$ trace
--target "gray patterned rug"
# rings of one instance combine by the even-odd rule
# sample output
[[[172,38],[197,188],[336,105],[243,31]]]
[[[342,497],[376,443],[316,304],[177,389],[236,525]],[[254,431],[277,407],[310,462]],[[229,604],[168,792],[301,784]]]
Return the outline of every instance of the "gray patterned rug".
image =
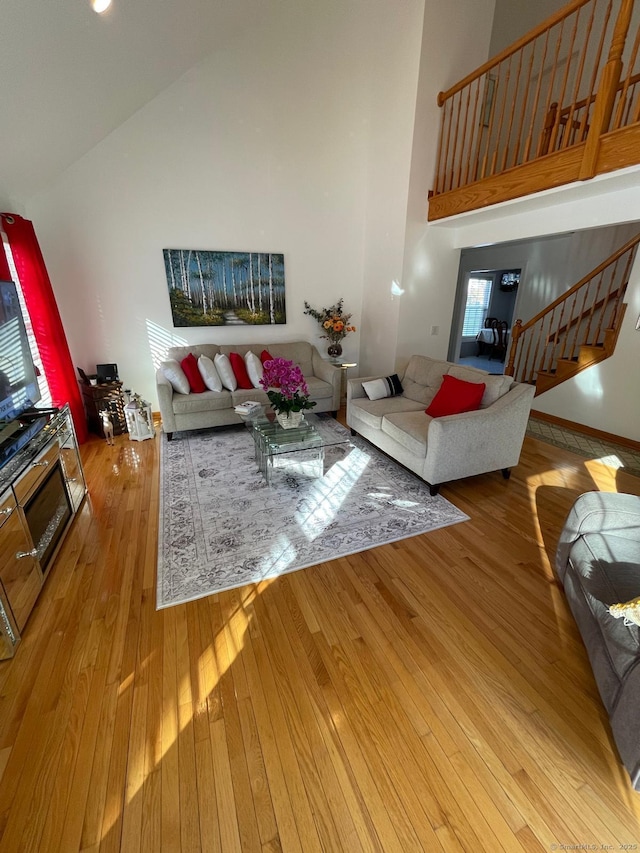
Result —
[[[162,435],[157,606],[163,608],[269,578],[469,519],[440,495],[431,497],[426,484],[358,437],[350,443],[327,448],[321,477],[308,476],[316,463],[305,462],[275,471],[269,487],[255,467],[253,438],[245,428],[233,427],[177,433],[171,443]],[[328,417],[331,428],[344,431],[344,427]]]

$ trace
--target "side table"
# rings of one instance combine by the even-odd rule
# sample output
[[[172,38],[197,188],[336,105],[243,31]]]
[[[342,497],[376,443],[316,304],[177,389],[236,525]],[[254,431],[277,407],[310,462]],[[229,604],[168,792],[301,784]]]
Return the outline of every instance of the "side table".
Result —
[[[114,435],[120,435],[127,432],[127,427],[124,410],[124,401],[122,391],[122,382],[116,381],[97,385],[93,385],[83,382],[79,383],[82,395],[89,431],[103,438],[105,437],[102,425],[101,413],[105,410],[109,412],[110,420],[112,421]]]
[[[357,362],[346,362],[339,359],[329,359],[329,362],[336,367],[341,369],[343,373],[341,388],[341,402],[346,402],[346,392],[348,373],[348,369],[357,367]]]

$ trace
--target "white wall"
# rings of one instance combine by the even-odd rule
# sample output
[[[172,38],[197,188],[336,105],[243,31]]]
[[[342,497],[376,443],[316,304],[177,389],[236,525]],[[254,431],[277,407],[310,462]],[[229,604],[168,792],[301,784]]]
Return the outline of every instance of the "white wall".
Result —
[[[402,12],[386,1],[306,4],[283,0],[279,15],[215,53],[161,94],[63,174],[55,184],[28,204],[53,283],[75,363],[91,372],[97,362],[117,362],[124,382],[156,404],[151,357],[175,341],[261,341],[309,339],[326,351],[316,322],[303,314],[304,299],[319,308],[342,297],[360,330],[365,266],[368,285],[376,282],[376,271],[365,260],[365,245],[374,246],[388,231],[393,253],[402,253],[407,186],[390,178],[408,157],[416,83],[423,0],[407,1]],[[162,248],[220,249],[283,252],[285,256],[287,326],[207,329],[173,329],[162,257]],[[346,339],[345,357],[358,360],[360,331]],[[375,182],[383,176],[384,190]]]
[[[566,0],[537,0],[533,3],[529,0],[496,0],[495,15],[490,47],[490,55],[495,56],[500,52],[561,8],[566,5]]]
[[[22,216],[25,216],[25,208],[23,204],[15,200],[9,195],[0,191],[0,212],[9,212],[16,213]]]
[[[422,42],[406,210],[406,228],[401,277],[389,268],[374,298],[368,299],[363,311],[365,333],[361,346],[361,367],[364,374],[388,372],[415,351],[438,356],[446,346],[451,318],[453,294],[438,286],[431,274],[436,268],[445,279],[457,275],[457,257],[452,251],[451,235],[430,231],[426,223],[427,197],[433,178],[439,130],[440,112],[436,102],[438,91],[445,89],[486,60],[493,12],[494,0],[455,0],[447,4],[445,15],[438,0],[426,0]],[[398,280],[405,292],[402,296],[392,296],[390,290],[393,279]],[[431,325],[439,325],[439,337],[427,338]],[[427,317],[421,309],[425,302],[429,305]],[[395,342],[395,352],[385,344],[389,341]]]
[[[363,265],[363,294],[359,374],[363,376],[386,372],[386,366],[394,363],[399,302],[391,296],[391,282],[401,282],[402,272],[413,131],[423,26],[423,12],[430,15],[430,2],[414,2],[395,3],[394,28],[402,27],[404,38],[388,39],[372,70],[372,128],[367,171],[367,201],[364,224]]]
[[[494,0],[479,0],[471,5],[461,2],[448,3],[446,15],[436,12],[436,3],[430,3],[431,15],[425,18],[421,66],[413,144],[402,284],[405,293],[397,299],[399,305],[396,338],[397,342],[395,365],[400,370],[413,352],[443,359],[446,355],[452,316],[459,257],[454,244],[454,233],[445,229],[436,229],[427,224],[427,197],[433,181],[441,112],[435,100],[439,91],[445,90],[487,59]],[[375,321],[379,326],[385,320],[380,312]],[[449,38],[453,27],[458,34],[455,39]]]

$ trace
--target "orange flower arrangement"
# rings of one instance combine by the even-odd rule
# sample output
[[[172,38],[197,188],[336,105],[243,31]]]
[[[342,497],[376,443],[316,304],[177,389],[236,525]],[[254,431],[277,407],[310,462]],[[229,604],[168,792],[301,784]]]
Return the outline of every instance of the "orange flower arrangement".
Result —
[[[324,308],[319,311],[313,308],[305,301],[305,309],[304,313],[310,315],[320,323],[326,333],[319,336],[329,340],[333,343],[338,343],[350,332],[356,331],[356,325],[349,325],[352,314],[345,314],[343,310],[343,299],[341,298],[338,302],[328,308]]]

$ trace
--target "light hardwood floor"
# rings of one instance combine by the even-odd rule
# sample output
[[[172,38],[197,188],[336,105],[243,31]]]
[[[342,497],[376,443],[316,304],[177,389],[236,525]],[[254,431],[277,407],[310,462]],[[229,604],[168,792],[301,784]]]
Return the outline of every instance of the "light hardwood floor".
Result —
[[[470,516],[470,522],[157,613],[155,609],[159,439],[135,444],[120,436],[113,449],[95,438],[82,449],[90,493],[39,599],[15,659],[0,664],[0,853],[70,851],[222,851],[332,851],[547,851],[567,845],[640,845],[640,795],[633,792],[619,763],[581,640],[550,566],[560,528],[575,496],[589,489],[640,493],[640,480],[527,437],[520,465],[507,483],[498,472],[445,486],[441,493]]]

